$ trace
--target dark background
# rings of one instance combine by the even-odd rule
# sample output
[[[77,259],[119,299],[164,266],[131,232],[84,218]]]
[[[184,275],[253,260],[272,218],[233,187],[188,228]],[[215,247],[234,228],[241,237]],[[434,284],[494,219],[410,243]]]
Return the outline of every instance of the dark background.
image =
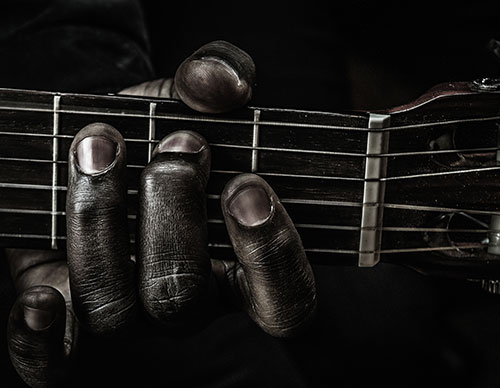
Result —
[[[139,337],[107,340],[83,338],[72,386],[111,386],[137,384],[141,386],[259,386],[266,387],[317,386],[321,387],[374,385],[414,387],[437,386],[488,387],[500,384],[500,300],[477,289],[474,285],[450,280],[429,278],[399,266],[383,265],[370,269],[324,267],[314,266],[318,287],[318,315],[311,329],[302,337],[290,340],[274,339],[261,332],[244,314],[237,312],[219,316],[201,331],[176,335],[159,330],[147,330]],[[385,108],[408,102],[438,82],[473,79],[484,76],[498,76],[500,64],[486,48],[491,38],[500,39],[500,27],[495,9],[472,5],[444,7],[436,2],[382,3],[365,4],[357,0],[345,5],[321,5],[310,2],[289,2],[284,5],[254,3],[166,2],[143,0],[150,34],[151,52],[156,77],[172,76],[182,60],[201,45],[215,39],[227,40],[250,52],[257,65],[257,82],[253,104],[323,110],[368,109]],[[22,386],[9,364],[2,341],[2,375],[8,382],[7,386]],[[5,301],[13,299],[12,291],[5,291]],[[5,267],[0,274],[7,276]]]
[[[256,62],[258,73],[255,103],[323,110],[385,108],[408,102],[439,82],[473,79],[487,75],[494,76],[499,74],[499,65],[487,51],[486,46],[491,38],[499,39],[498,7],[455,3],[451,7],[440,1],[394,2],[383,1],[379,2],[356,1],[342,2],[274,2],[247,2],[243,5],[237,2],[204,2],[200,4],[187,1],[176,4],[143,0],[147,20],[151,31],[152,57],[158,74],[171,76],[181,61],[204,43],[217,39],[228,40],[249,52]]]

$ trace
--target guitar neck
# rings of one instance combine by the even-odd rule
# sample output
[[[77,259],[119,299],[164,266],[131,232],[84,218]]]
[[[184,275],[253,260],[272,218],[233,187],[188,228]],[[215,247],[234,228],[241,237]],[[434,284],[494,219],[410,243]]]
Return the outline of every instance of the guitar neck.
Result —
[[[184,129],[197,131],[207,139],[212,149],[212,170],[207,190],[210,249],[216,257],[231,257],[231,248],[220,209],[220,194],[226,182],[239,173],[250,172],[259,174],[271,184],[294,220],[312,260],[333,260],[337,262],[356,263],[358,255],[368,117],[365,113],[348,114],[248,107],[224,116],[203,115],[192,111],[177,101],[131,97],[49,93],[32,91],[2,90],[0,94],[0,200],[0,243],[4,246],[24,246],[50,248],[65,247],[65,208],[68,150],[74,135],[86,125],[95,122],[105,122],[118,129],[125,139],[128,153],[128,200],[130,231],[134,231],[139,175],[150,159],[152,151],[157,142],[171,132]]]
[[[0,245],[8,247],[65,248],[65,209],[68,151],[74,135],[83,127],[93,122],[104,122],[118,129],[126,140],[128,159],[128,208],[129,230],[135,231],[139,174],[149,161],[155,144],[172,131],[193,130],[204,136],[212,148],[212,170],[207,190],[209,245],[213,257],[226,258],[234,257],[220,209],[220,194],[226,182],[239,173],[252,172],[260,175],[271,184],[294,221],[311,262],[373,266],[380,260],[413,264],[415,259],[401,259],[411,254],[421,262],[426,262],[429,252],[442,254],[432,265],[442,268],[457,249],[456,242],[446,238],[450,225],[436,225],[434,220],[444,215],[465,214],[477,220],[482,227],[461,226],[461,233],[475,238],[461,243],[460,268],[484,278],[483,267],[475,265],[473,256],[485,251],[484,241],[476,241],[481,232],[487,236],[491,216],[500,215],[498,173],[496,158],[500,104],[500,94],[495,91],[477,91],[466,83],[455,83],[436,89],[411,104],[379,113],[360,112],[336,113],[249,107],[224,115],[206,115],[194,112],[178,101],[110,95],[86,95],[0,89]],[[461,146],[457,143],[462,137],[468,139]],[[463,163],[464,154],[470,163]]]

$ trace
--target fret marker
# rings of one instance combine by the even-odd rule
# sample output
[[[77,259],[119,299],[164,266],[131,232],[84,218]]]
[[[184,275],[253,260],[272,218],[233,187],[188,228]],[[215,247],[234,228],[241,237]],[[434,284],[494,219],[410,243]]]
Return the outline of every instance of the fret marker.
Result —
[[[58,212],[57,205],[57,197],[58,175],[58,151],[59,119],[60,101],[61,95],[54,95],[53,106],[53,126],[52,159],[52,195],[51,218],[51,249],[57,250],[57,216]]]
[[[251,172],[256,173],[258,169],[258,151],[257,147],[259,146],[259,124],[261,111],[259,109],[255,109],[254,111],[253,130],[252,151],[251,168]]]
[[[365,160],[365,176],[362,211],[359,250],[358,267],[372,267],[378,263],[380,259],[380,254],[383,220],[383,206],[385,194],[385,181],[382,179],[386,177],[387,167],[387,157],[382,157],[378,155],[388,153],[389,137],[389,132],[379,130],[390,126],[390,115],[370,114],[368,124],[368,128],[374,130],[368,131],[367,142],[367,148]]]
[[[153,102],[150,103],[149,112],[149,124],[148,145],[148,164],[151,160],[153,151],[153,142],[156,136],[156,126],[155,117],[157,104]]]

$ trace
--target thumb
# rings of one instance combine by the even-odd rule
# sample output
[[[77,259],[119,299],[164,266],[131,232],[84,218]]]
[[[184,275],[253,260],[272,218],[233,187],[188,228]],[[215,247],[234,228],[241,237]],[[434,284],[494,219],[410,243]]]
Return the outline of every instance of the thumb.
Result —
[[[68,356],[69,350],[65,349],[66,306],[63,296],[54,288],[47,286],[34,286],[23,292],[17,299],[11,310],[9,318],[7,334],[8,348],[12,363],[20,377],[31,387],[49,387],[59,384],[66,378],[68,371]]]
[[[124,89],[120,94],[124,94],[148,97],[158,97],[179,99],[196,111],[207,113],[218,113],[230,111],[241,107],[248,103],[252,96],[255,77],[255,65],[249,54],[228,42],[224,41],[214,41],[201,47],[179,65],[174,78],[165,78],[147,82]]]

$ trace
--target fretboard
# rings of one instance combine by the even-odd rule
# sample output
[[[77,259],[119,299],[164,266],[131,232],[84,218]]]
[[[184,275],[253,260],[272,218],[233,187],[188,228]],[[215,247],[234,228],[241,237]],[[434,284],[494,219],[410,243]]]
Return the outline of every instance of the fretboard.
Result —
[[[1,245],[56,248],[65,246],[65,208],[68,150],[74,135],[85,125],[95,122],[105,122],[119,130],[125,139],[128,155],[128,199],[130,231],[134,232],[139,175],[150,159],[155,144],[170,132],[185,129],[197,131],[207,139],[212,149],[212,169],[207,192],[210,248],[215,256],[229,256],[231,249],[220,209],[220,193],[228,180],[241,172],[252,172],[260,175],[271,184],[294,221],[308,253],[312,259],[337,253],[337,260],[356,262],[359,249],[367,138],[368,115],[331,113],[249,107],[228,115],[221,116],[203,115],[193,112],[177,101],[116,96],[102,96],[4,90],[0,94],[0,238]]]
[[[447,232],[449,226],[429,225],[429,221],[442,214],[466,213],[476,218],[484,226],[467,229],[471,235],[487,234],[490,216],[500,214],[498,174],[500,168],[495,161],[500,110],[498,93],[478,93],[469,90],[466,84],[457,84],[451,92],[432,95],[411,105],[381,113],[332,113],[287,109],[248,107],[225,115],[206,115],[194,112],[178,101],[110,95],[85,95],[0,89],[0,245],[16,247],[65,248],[65,204],[67,187],[68,151],[74,135],[87,124],[98,122],[110,124],[121,132],[127,145],[128,161],[128,217],[132,244],[134,240],[139,175],[151,158],[153,148],[163,137],[174,131],[186,129],[198,132],[207,139],[212,150],[212,170],[207,190],[209,245],[213,258],[233,258],[220,207],[220,195],[224,186],[232,177],[243,172],[253,172],[263,177],[274,189],[295,223],[309,258],[314,262],[374,266],[385,254],[456,251],[456,245],[447,241],[436,243],[428,240],[429,233]],[[473,141],[433,149],[432,142],[440,142],[449,131],[456,137],[473,133]],[[451,160],[457,155],[482,156],[487,162],[474,165],[461,165]],[[462,249],[484,249],[484,243],[473,240],[462,245]]]

